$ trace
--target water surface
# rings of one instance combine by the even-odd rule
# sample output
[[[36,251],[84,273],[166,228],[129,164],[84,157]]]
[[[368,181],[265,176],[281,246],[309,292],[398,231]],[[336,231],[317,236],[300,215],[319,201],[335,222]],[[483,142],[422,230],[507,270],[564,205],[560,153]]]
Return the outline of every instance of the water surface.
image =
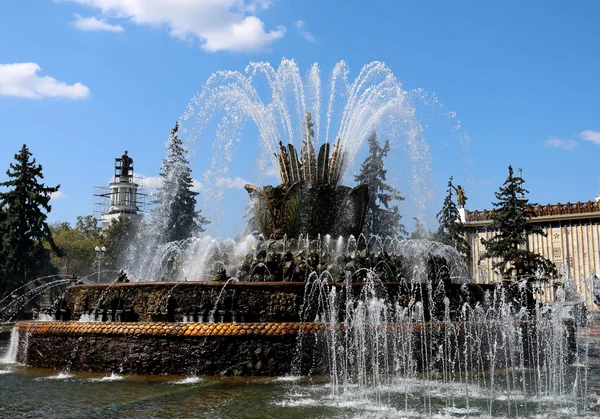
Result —
[[[326,379],[298,377],[198,377],[103,374],[59,371],[32,368],[15,364],[0,363],[0,417],[5,418],[277,418],[398,418],[405,417],[460,418],[465,417],[594,418],[600,415],[600,342],[594,339],[589,346],[588,393],[587,401],[567,396],[559,397],[539,397],[517,391],[506,392],[500,384],[493,394],[474,385],[464,385],[459,382],[445,383],[420,378],[403,380],[366,391],[350,385],[342,390],[334,391]],[[7,352],[9,341],[0,341],[0,359]]]

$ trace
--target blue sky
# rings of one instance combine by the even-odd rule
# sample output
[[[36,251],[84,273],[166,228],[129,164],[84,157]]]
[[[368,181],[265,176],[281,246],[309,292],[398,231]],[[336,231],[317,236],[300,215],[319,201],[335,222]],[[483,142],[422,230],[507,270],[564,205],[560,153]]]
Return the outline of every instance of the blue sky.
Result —
[[[600,65],[598,20],[600,16],[600,3],[593,1],[505,1],[501,2],[445,1],[346,1],[342,2],[267,0],[3,0],[0,5],[0,179],[24,142],[44,169],[48,185],[61,184],[61,194],[53,199],[50,221],[74,221],[76,216],[93,213],[93,187],[109,183],[114,159],[126,149],[134,159],[136,172],[151,178],[158,175],[170,129],[211,74],[219,70],[243,71],[250,61],[267,61],[277,66],[284,57],[294,59],[304,74],[317,61],[325,83],[336,62],[346,60],[354,78],[364,65],[374,60],[384,61],[408,91],[421,88],[438,98],[444,110],[424,109],[422,121],[431,150],[432,168],[427,219],[429,228],[435,228],[434,215],[439,210],[449,175],[466,189],[469,209],[490,208],[496,191],[506,177],[508,164],[523,168],[531,200],[542,204],[593,199],[599,188],[598,156],[600,149]],[[241,229],[246,192],[231,181],[222,206],[224,222],[211,225],[211,233],[223,237],[236,235]],[[241,143],[229,177],[254,182],[255,164],[242,156],[255,153],[256,141],[250,138]],[[409,230],[414,228],[411,191],[405,180],[393,178],[394,166],[401,164],[403,150],[394,150],[388,164],[395,185],[408,196],[400,206]],[[212,154],[209,137],[195,145],[193,176],[201,183]],[[452,133],[444,111],[454,111],[461,122],[460,134]],[[457,144],[466,136],[472,139],[467,152]]]

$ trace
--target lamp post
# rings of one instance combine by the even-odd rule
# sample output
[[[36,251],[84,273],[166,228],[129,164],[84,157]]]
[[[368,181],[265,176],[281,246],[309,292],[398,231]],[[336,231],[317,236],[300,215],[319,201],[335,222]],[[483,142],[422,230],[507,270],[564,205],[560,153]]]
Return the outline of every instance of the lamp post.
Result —
[[[95,249],[96,255],[96,259],[98,262],[98,278],[97,282],[100,283],[101,271],[101,264],[104,257],[105,256],[106,248],[105,246],[100,247],[96,245]]]

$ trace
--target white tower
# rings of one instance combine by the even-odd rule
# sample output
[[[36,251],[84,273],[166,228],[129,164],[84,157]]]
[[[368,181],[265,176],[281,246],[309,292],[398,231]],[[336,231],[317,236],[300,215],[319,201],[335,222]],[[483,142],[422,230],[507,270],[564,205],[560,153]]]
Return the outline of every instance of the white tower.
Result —
[[[133,182],[133,159],[129,157],[126,150],[120,158],[115,158],[115,169],[113,182],[109,184],[110,190],[110,205],[108,213],[102,214],[100,218],[102,230],[106,230],[109,227],[113,219],[117,219],[121,216],[129,217],[133,222],[138,221],[141,217],[138,206],[138,184]]]

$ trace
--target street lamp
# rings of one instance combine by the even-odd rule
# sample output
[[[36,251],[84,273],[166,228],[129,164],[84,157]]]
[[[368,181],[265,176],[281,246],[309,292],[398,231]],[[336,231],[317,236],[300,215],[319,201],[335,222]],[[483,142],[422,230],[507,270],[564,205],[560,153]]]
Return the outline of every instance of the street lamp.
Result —
[[[98,278],[97,282],[100,283],[101,269],[101,264],[104,257],[105,256],[106,248],[105,246],[100,247],[96,245],[95,249],[96,255],[96,259],[98,262]]]

